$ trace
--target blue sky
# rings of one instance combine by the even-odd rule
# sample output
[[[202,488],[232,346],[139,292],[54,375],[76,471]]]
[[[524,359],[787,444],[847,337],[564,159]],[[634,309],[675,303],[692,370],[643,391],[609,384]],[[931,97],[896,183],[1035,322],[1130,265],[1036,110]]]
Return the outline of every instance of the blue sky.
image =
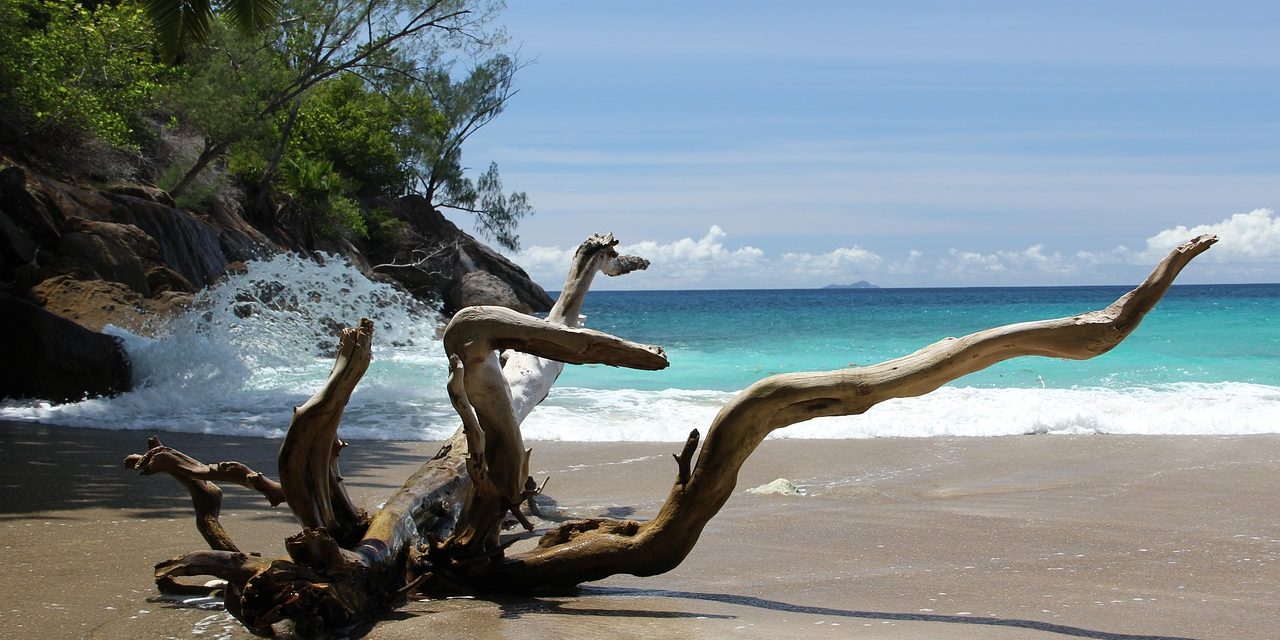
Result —
[[[716,288],[807,287],[866,279],[887,286],[932,286],[1126,283],[1139,279],[1175,240],[1207,229],[1224,237],[1185,277],[1186,282],[1280,282],[1280,177],[1280,2],[612,2],[512,0],[500,19],[528,65],[517,78],[519,91],[504,114],[470,140],[464,158],[473,167],[498,161],[507,188],[526,191],[538,213],[522,225],[523,250],[515,256],[543,285],[557,289],[572,248],[590,232],[611,231],[632,250],[655,260],[649,272],[610,284],[620,288]]]

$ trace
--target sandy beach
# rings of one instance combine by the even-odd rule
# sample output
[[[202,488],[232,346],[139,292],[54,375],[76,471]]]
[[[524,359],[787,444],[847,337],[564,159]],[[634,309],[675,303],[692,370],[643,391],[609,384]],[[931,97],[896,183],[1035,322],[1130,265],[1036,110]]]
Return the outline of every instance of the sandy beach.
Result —
[[[576,595],[495,600],[457,599],[412,602],[388,614],[366,637],[373,638],[1018,638],[1198,638],[1262,639],[1280,637],[1280,437],[1052,436],[981,438],[768,441],[745,466],[737,492],[683,565],[669,574],[643,579],[622,575],[584,588]],[[146,432],[86,430],[0,423],[0,603],[0,638],[251,638],[222,611],[158,601],[150,576],[153,563],[201,547],[184,491],[169,478],[139,478],[121,467],[121,458],[144,447]],[[673,480],[675,443],[533,443],[535,475],[552,477],[546,493],[564,515],[652,515]],[[342,454],[351,492],[361,504],[377,504],[435,447],[422,442],[357,442]],[[297,530],[286,509],[270,509],[259,497],[228,487],[223,522],[242,547],[282,556],[281,539]],[[164,441],[204,460],[237,459],[272,473],[278,441],[162,433]],[[744,490],[782,477],[800,486],[803,496],[755,495]]]

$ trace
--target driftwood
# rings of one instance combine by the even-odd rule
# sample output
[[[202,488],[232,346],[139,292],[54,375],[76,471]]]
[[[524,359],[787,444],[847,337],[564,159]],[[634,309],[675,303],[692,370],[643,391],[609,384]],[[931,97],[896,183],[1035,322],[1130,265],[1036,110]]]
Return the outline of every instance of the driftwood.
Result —
[[[128,457],[125,464],[146,474],[165,472],[177,478],[192,494],[198,527],[212,549],[171,559],[156,566],[156,582],[163,592],[188,592],[201,588],[177,580],[186,576],[214,576],[226,581],[223,593],[228,610],[257,635],[271,636],[288,624],[300,636],[316,636],[369,621],[413,592],[441,595],[564,587],[617,574],[652,575],[673,569],[688,555],[704,527],[732,494],[741,465],[771,431],[816,417],[859,414],[885,399],[922,395],[954,379],[1023,354],[1084,360],[1108,351],[1131,333],[1187,263],[1217,241],[1202,235],[1171,252],[1142,284],[1106,308],[1070,317],[1004,326],[938,342],[906,356],[874,365],[827,372],[780,374],[758,381],[725,405],[713,421],[699,451],[699,432],[694,430],[676,459],[676,482],[653,521],[602,519],[568,521],[543,534],[535,548],[509,555],[500,535],[507,514],[531,528],[519,509],[539,488],[528,475],[529,457],[519,424],[546,395],[565,363],[595,363],[656,370],[668,365],[662,349],[577,327],[582,302],[596,272],[617,275],[648,266],[643,259],[616,255],[612,235],[590,237],[578,250],[560,298],[545,321],[491,306],[459,310],[443,332],[449,363],[448,395],[463,424],[456,434],[370,517],[348,499],[336,461],[344,444],[336,438],[343,407],[369,362],[372,325],[366,321],[343,332],[334,369],[322,390],[296,411],[280,453],[279,485],[235,462],[206,465],[151,440],[148,453]],[[217,522],[221,493],[213,481],[229,481],[259,491],[273,504],[286,501],[304,529],[285,543],[289,558],[270,560],[242,553]]]

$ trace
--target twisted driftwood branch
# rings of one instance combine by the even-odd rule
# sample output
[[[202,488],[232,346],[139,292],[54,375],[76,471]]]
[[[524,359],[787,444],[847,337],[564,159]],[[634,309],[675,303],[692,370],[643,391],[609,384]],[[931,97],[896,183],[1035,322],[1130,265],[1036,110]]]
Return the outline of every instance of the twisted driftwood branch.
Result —
[[[288,431],[279,453],[280,480],[289,506],[302,526],[309,528],[323,528],[338,541],[349,544],[360,539],[370,521],[366,513],[355,506],[346,492],[338,464],[338,452],[347,445],[336,437],[341,417],[350,396],[370,364],[373,322],[363,317],[357,327],[344,329],[340,338],[335,364],[323,388],[300,407],[296,408]]]
[[[947,338],[906,356],[870,366],[825,372],[778,374],[755,383],[724,406],[713,421],[695,467],[687,475],[682,463],[677,482],[656,518],[644,523],[626,520],[592,520],[567,523],[543,537],[535,550],[509,557],[504,563],[474,572],[473,579],[484,587],[499,590],[518,590],[555,585],[572,585],[621,573],[642,576],[660,574],[677,566],[693,547],[706,523],[718,512],[733,491],[741,465],[771,431],[816,417],[860,414],[886,399],[923,395],[952,380],[1010,358],[1031,355],[1084,360],[1105,353],[1127,337],[1162,296],[1184,266],[1218,240],[1213,236],[1201,236],[1173,250],[1153,271],[1146,281],[1104,309],[1065,318],[1015,324],[981,331],[959,338]],[[696,443],[696,430],[685,447],[685,458]]]
[[[295,412],[279,457],[281,482],[276,488],[305,529],[285,543],[290,560],[269,560],[243,555],[230,542],[161,563],[156,569],[157,584],[170,589],[181,587],[176,577],[210,575],[224,579],[226,607],[255,634],[272,636],[279,621],[290,621],[296,633],[303,637],[364,621],[398,601],[409,587],[431,578],[434,585],[447,584],[455,566],[471,566],[504,550],[496,541],[502,517],[528,498],[528,450],[524,450],[518,424],[546,395],[564,365],[550,356],[571,362],[602,362],[646,368],[667,366],[660,348],[634,344],[594,331],[576,329],[583,300],[597,271],[616,276],[648,266],[644,259],[617,255],[612,235],[591,236],[579,247],[561,296],[545,321],[534,319],[504,309],[486,308],[462,310],[446,331],[451,356],[450,395],[465,423],[435,458],[423,465],[371,520],[349,501],[337,465],[337,454],[344,444],[335,437],[345,403],[369,364],[372,323],[363,319],[358,328],[344,330],[334,368],[322,389]],[[179,477],[207,502],[198,480]],[[512,347],[533,353],[508,353],[501,359],[498,352]]]
[[[223,492],[214,481],[231,482],[261,493],[273,507],[285,501],[284,492],[278,483],[238,462],[203,463],[184,453],[163,445],[157,436],[148,437],[147,453],[127,456],[124,461],[126,468],[139,470],[143,476],[167,472],[189,491],[196,514],[196,527],[213,550],[237,552],[238,548],[222,526],[219,519]]]
[[[562,294],[546,321],[481,306],[458,312],[443,337],[450,362],[449,396],[464,426],[390,498],[367,525],[347,497],[336,467],[336,428],[346,401],[368,363],[369,324],[344,332],[336,365],[323,390],[297,411],[281,454],[281,491],[306,529],[286,542],[291,561],[249,557],[213,537],[214,550],[191,554],[157,565],[157,583],[174,585],[176,576],[212,575],[225,578],[227,608],[256,634],[271,635],[277,622],[288,620],[300,636],[312,635],[368,620],[413,588],[431,592],[511,591],[578,584],[618,573],[653,575],[676,567],[694,546],[704,526],[732,494],[740,466],[772,430],[816,417],[859,414],[885,399],[921,395],[959,377],[1012,357],[1030,355],[1082,359],[1105,353],[1130,334],[1189,261],[1217,240],[1203,235],[1172,252],[1141,285],[1106,308],[1067,318],[1009,325],[935,343],[912,354],[872,366],[825,372],[775,375],[757,382],[728,403],[714,419],[700,453],[696,429],[677,458],[677,482],[653,521],[594,519],[565,523],[543,536],[535,549],[507,557],[498,537],[502,517],[538,490],[527,474],[529,450],[524,449],[519,424],[546,394],[565,362],[595,362],[649,369],[667,365],[662,350],[577,327],[582,300],[596,271],[615,274],[646,266],[644,260],[616,255],[613,236],[592,236],[579,248]],[[161,454],[130,457],[135,466],[184,469],[174,476],[190,488],[198,510],[217,515],[197,461]]]

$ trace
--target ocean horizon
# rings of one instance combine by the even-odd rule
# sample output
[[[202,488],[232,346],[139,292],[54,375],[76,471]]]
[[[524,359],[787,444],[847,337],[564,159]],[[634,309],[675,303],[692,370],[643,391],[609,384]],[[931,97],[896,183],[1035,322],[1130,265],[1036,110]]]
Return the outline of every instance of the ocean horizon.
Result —
[[[1005,324],[1073,315],[1106,307],[1133,284],[1029,287],[923,287],[592,291],[582,311],[588,327],[665,348],[672,366],[656,373],[601,366],[568,366],[546,401],[525,422],[523,430],[529,440],[616,441],[682,441],[693,427],[704,430],[721,406],[749,384],[774,373],[829,370],[872,364],[907,354],[939,340]],[[322,265],[280,255],[201,293],[194,309],[167,326],[165,336],[147,339],[116,328],[134,364],[135,391],[68,404],[10,400],[0,403],[0,418],[89,428],[158,430],[275,437],[285,433],[291,410],[317,390],[331,367],[334,340],[325,327],[351,324],[366,314],[376,321],[374,361],[346,411],[341,433],[344,438],[438,440],[451,435],[458,422],[444,392],[446,361],[435,335],[441,316],[386,285],[374,283],[334,260]],[[1111,352],[1083,362],[1024,356],[964,377],[923,397],[888,401],[859,416],[817,419],[781,430],[772,437],[837,438],[1113,433],[1136,434],[1247,434],[1280,431],[1280,284],[1174,285],[1133,334]]]

